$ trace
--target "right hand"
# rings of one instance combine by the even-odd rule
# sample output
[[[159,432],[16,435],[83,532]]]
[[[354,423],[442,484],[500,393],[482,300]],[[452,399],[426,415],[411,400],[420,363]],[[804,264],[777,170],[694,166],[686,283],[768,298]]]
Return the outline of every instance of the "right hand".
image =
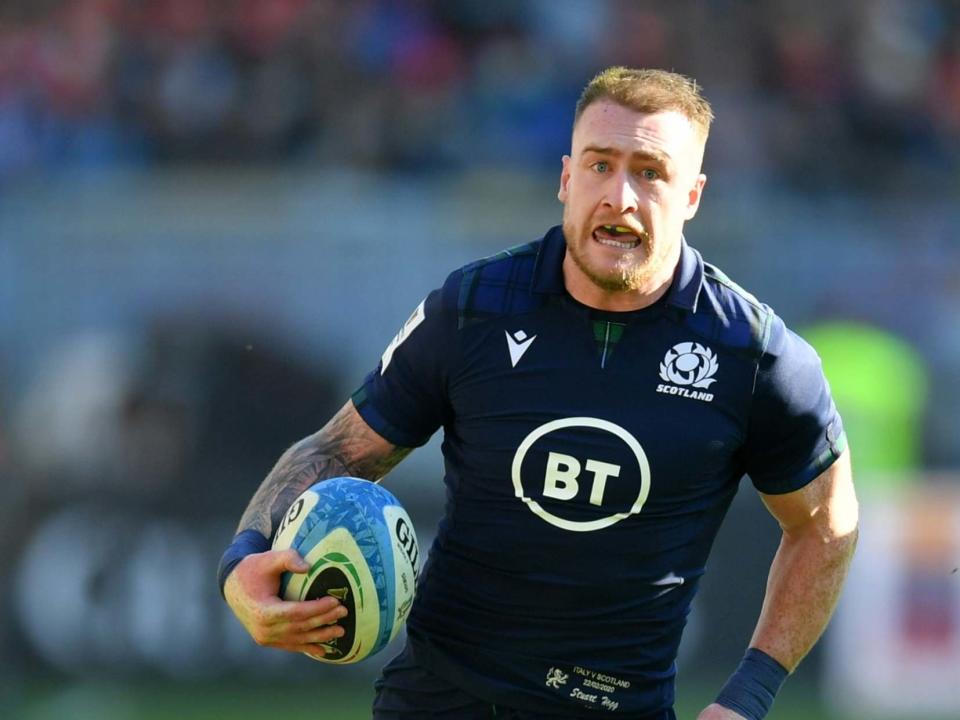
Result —
[[[278,595],[281,575],[285,572],[306,572],[310,567],[295,550],[289,549],[252,554],[242,559],[229,575],[224,586],[224,594],[228,604],[243,626],[258,645],[306,654],[319,659],[326,653],[320,643],[326,643],[344,634],[344,629],[335,623],[347,614],[347,610],[336,598],[329,596],[313,600],[299,602],[282,600]]]

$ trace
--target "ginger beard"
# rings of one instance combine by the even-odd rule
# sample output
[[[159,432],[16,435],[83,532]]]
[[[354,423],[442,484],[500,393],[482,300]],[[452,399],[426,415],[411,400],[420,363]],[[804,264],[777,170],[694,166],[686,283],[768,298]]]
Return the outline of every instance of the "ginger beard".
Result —
[[[619,254],[612,267],[603,269],[598,263],[592,262],[588,250],[589,244],[598,243],[594,235],[596,224],[576,228],[569,217],[568,207],[564,205],[563,218],[563,230],[566,241],[567,251],[574,264],[599,288],[607,292],[645,291],[656,278],[657,272],[663,265],[670,250],[669,245],[658,244],[647,230],[643,230],[637,235],[638,245],[630,250],[619,250],[615,248],[602,248],[606,252]]]

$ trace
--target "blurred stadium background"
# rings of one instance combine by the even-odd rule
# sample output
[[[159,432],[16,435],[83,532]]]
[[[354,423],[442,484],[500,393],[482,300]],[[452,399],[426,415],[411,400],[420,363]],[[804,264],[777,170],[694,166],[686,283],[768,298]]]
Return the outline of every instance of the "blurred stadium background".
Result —
[[[828,636],[791,680],[770,717],[783,720],[960,717],[960,224],[960,4],[952,0],[671,0],[4,0],[0,5],[0,491],[0,716],[27,720],[161,718],[366,717],[378,660],[337,670],[251,645],[219,599],[214,567],[247,499],[284,447],[319,426],[360,381],[414,305],[457,264],[537,237],[561,215],[554,192],[578,91],[594,72],[609,64],[668,67],[697,77],[718,115],[706,161],[709,182],[700,214],[687,230],[691,243],[809,336],[821,353],[851,435],[864,514],[863,539],[845,598]],[[778,533],[747,486],[732,508],[686,636],[680,663],[680,717],[691,719],[736,663],[753,625]],[[437,449],[434,443],[411,457],[387,482],[411,510],[426,544],[443,500]]]

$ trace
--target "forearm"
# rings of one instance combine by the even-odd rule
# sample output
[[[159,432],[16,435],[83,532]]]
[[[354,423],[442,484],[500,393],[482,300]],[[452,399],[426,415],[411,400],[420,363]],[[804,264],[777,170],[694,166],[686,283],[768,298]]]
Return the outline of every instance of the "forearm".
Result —
[[[835,607],[856,543],[856,525],[845,534],[822,533],[815,522],[800,529],[786,530],[771,566],[762,610],[750,644],[752,649],[746,653],[742,662],[721,690],[715,702],[698,714],[698,720],[736,720],[764,718],[788,672],[792,672],[821,635]]]
[[[857,531],[855,523],[843,532],[824,530],[815,525],[792,532],[785,531],[770,570],[762,610],[750,644],[768,654],[792,672],[821,636],[836,606],[856,545]]]
[[[858,521],[858,506],[852,478],[849,452],[845,452],[813,481],[797,491],[779,495],[761,495],[764,503],[781,526],[783,537],[770,569],[762,610],[748,650],[739,666],[723,687],[715,703],[706,708],[697,720],[761,719],[766,716],[783,681],[796,667],[820,637],[834,610],[856,546]]]
[[[348,402],[321,430],[299,441],[283,454],[253,496],[241,518],[237,531],[256,530],[269,540],[286,511],[299,494],[320,480],[347,475],[378,481],[409,453],[410,449],[393,446],[373,432],[360,418],[352,404]]]
[[[349,474],[345,463],[326,447],[327,443],[317,433],[301,440],[285,452],[258,488],[240,519],[237,532],[253,529],[270,539],[286,510],[298,495],[319,480]]]

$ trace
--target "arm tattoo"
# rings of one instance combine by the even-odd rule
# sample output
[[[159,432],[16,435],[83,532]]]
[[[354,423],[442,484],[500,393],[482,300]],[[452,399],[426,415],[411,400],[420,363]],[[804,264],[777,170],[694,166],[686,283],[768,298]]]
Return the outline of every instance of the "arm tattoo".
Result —
[[[299,494],[319,480],[348,475],[373,480],[381,479],[413,449],[393,445],[375,433],[358,415],[350,401],[318,432],[299,441],[283,454],[256,492],[240,520],[237,532],[249,529],[257,530],[269,539],[290,505]]]

